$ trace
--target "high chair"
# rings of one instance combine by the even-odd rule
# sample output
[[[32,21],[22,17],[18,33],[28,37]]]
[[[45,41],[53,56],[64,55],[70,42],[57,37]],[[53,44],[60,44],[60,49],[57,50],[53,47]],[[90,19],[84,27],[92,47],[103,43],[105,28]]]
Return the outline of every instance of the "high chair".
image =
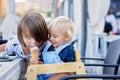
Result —
[[[83,63],[81,62],[79,52],[78,50],[75,50],[75,58],[76,62],[72,62],[62,63],[48,64],[41,64],[33,65],[29,65],[27,69],[27,80],[37,80],[37,75],[40,74],[56,73],[71,72],[76,72],[76,74],[86,74],[86,71]],[[75,79],[78,80],[87,80],[85,79]]]

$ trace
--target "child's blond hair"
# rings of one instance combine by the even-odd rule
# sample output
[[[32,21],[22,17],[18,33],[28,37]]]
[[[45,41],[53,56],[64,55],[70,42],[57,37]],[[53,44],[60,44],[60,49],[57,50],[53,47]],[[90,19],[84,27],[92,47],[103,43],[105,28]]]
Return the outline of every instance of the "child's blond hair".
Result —
[[[64,16],[58,16],[60,17],[56,17],[48,26],[48,32],[51,27],[55,29],[60,28],[62,29],[62,33],[63,32],[69,36],[70,37],[69,41],[71,41],[73,39],[74,33],[74,26],[72,21],[68,18]]]

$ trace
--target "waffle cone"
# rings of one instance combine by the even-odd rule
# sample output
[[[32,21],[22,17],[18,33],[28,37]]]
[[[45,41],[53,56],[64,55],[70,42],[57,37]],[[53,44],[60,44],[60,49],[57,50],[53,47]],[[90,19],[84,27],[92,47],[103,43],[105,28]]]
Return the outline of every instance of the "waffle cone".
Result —
[[[31,56],[32,61],[36,61],[34,62],[38,63],[39,51],[38,47],[34,46],[36,47],[32,47],[30,48]]]

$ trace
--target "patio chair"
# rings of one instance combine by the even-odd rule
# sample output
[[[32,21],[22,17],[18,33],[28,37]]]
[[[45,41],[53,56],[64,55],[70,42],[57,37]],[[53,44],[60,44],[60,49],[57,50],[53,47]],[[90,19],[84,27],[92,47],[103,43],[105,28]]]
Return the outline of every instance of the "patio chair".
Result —
[[[59,80],[65,80],[78,79],[86,79],[87,78],[96,80],[99,79],[105,79],[112,80],[110,79],[115,80],[120,80],[120,75],[114,75],[110,74],[112,75],[108,74],[101,75],[99,74],[83,74],[79,75],[69,75],[62,78]]]
[[[104,59],[96,58],[81,58],[82,61],[82,59],[87,60],[93,60],[104,61],[104,64],[100,64],[96,63],[90,64],[92,63],[88,64],[84,63],[86,67],[89,66],[93,66],[98,67],[96,66],[103,67],[103,74],[117,74],[118,68],[120,64],[120,39],[117,40],[113,41],[109,44],[109,45],[106,57]]]
[[[77,79],[85,79],[83,78],[97,79],[112,80],[120,80],[120,39],[118,40],[112,41],[109,45],[107,54],[105,59],[95,58],[80,58],[86,60],[86,59],[89,60],[97,60],[104,61],[104,64],[92,63],[94,64],[89,63],[89,64],[84,63],[84,64],[86,67],[91,66],[96,66],[94,67],[100,66],[98,67],[103,67],[103,74],[95,73],[89,73],[81,75],[82,74],[78,75],[71,75],[63,77],[61,80]]]
[[[119,65],[118,73],[114,75],[115,74],[102,74],[104,75],[97,74],[91,73],[93,74],[87,74],[73,75],[69,75],[62,78],[59,80],[63,80],[76,79],[82,79],[86,78],[97,79],[109,79],[120,80],[120,67]]]
[[[43,64],[33,65],[29,65],[27,69],[27,80],[36,80],[38,74],[42,74],[55,73],[71,72],[76,72],[76,74],[86,74],[86,71],[84,65],[80,60],[80,58],[78,50],[75,50],[75,56],[76,62],[72,62],[62,63],[48,64]],[[86,80],[85,78],[84,80]]]

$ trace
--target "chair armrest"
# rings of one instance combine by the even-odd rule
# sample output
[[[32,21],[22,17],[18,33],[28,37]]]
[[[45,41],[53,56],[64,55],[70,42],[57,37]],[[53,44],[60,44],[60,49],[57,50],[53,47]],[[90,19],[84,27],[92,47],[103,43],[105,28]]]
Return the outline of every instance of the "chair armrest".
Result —
[[[81,74],[79,75],[69,75],[62,78],[59,80],[66,80],[73,79],[77,79],[90,78],[94,78],[97,79],[95,78],[102,79],[120,79],[120,75],[116,75],[108,74],[102,74],[104,75],[100,74]]]
[[[108,67],[116,67],[120,66],[120,64],[86,64],[86,63],[83,65],[88,66],[95,66]]]
[[[81,57],[82,60],[99,60],[104,61],[104,58],[93,58]]]

